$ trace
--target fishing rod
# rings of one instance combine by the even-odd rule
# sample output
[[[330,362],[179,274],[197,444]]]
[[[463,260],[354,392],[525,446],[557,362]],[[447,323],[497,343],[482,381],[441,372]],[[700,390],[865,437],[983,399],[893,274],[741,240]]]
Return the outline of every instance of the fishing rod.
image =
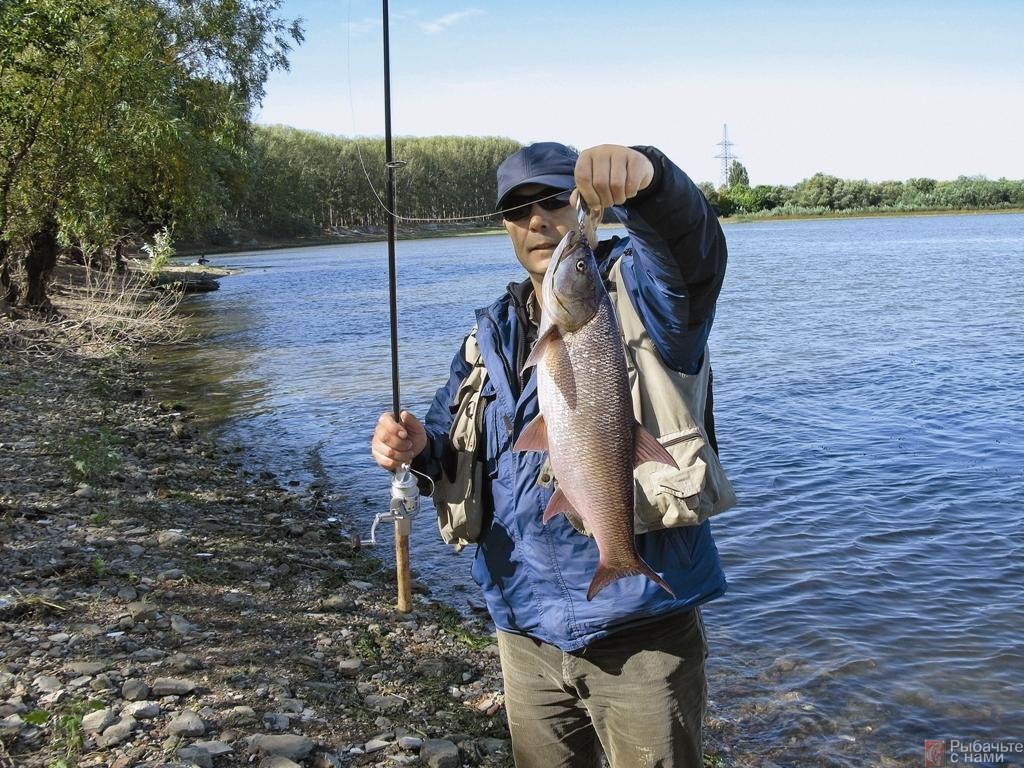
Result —
[[[383,0],[384,98],[386,188],[388,222],[388,257],[392,390],[392,406],[394,418],[398,421],[401,413],[400,398],[398,347],[397,273],[396,262],[397,217],[395,213],[395,171],[406,163],[394,160],[391,126],[389,13],[387,0]],[[398,612],[411,612],[411,575],[409,563],[409,540],[412,518],[419,511],[420,501],[418,485],[409,465],[404,464],[394,473],[391,483],[391,501],[388,513],[378,513],[373,523],[369,544],[374,545],[377,525],[382,522],[394,522]]]

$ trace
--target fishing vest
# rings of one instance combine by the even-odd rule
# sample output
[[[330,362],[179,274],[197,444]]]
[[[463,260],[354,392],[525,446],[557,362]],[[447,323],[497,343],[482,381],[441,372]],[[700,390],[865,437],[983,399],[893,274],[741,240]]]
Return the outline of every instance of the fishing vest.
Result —
[[[699,372],[689,375],[666,368],[621,281],[621,258],[609,270],[610,296],[618,319],[625,352],[634,413],[638,421],[655,436],[675,460],[679,468],[648,461],[635,468],[635,533],[640,534],[660,529],[700,524],[735,505],[737,499],[704,426],[710,374],[710,354],[706,347]],[[480,537],[485,516],[483,478],[485,460],[480,451],[484,409],[481,395],[487,376],[473,330],[465,341],[464,354],[471,371],[460,385],[453,404],[455,409],[449,435],[456,458],[446,466],[432,493],[442,539],[459,551]],[[550,485],[553,479],[547,461],[538,478],[538,485]],[[578,518],[571,521],[584,534],[588,533]]]

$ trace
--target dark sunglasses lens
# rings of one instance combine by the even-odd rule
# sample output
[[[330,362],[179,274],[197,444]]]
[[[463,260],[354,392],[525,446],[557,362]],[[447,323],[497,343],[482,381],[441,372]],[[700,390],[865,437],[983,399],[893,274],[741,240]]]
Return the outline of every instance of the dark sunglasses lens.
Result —
[[[558,210],[568,205],[571,190],[568,190],[553,197],[548,197],[551,193],[549,192],[527,198],[510,198],[506,204],[506,209],[502,215],[507,221],[518,221],[530,216],[534,202],[544,209],[550,211]]]

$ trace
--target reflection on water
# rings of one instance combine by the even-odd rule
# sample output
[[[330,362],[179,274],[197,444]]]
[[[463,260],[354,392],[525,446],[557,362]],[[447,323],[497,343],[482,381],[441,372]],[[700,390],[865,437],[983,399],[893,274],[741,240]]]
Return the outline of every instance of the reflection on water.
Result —
[[[711,643],[712,742],[729,744],[738,765],[921,765],[924,738],[1024,739],[1024,640],[1024,382],[1020,373],[1024,350],[1024,215],[767,223],[729,227],[730,271],[712,338],[718,427],[724,460],[743,505],[714,521],[731,591],[705,608]],[[245,273],[222,280],[220,291],[187,302],[199,342],[174,352],[160,369],[166,396],[185,401],[286,480],[309,481],[317,453],[352,525],[366,533],[374,513],[386,509],[388,476],[374,467],[366,451],[373,422],[391,404],[385,249],[375,244],[220,257],[217,264],[243,266]],[[472,308],[519,276],[506,239],[501,236],[400,243],[399,250],[403,404],[422,414],[472,320]],[[469,576],[470,550],[456,557],[439,543],[428,509],[413,530],[413,559],[419,578],[460,606],[476,597]]]

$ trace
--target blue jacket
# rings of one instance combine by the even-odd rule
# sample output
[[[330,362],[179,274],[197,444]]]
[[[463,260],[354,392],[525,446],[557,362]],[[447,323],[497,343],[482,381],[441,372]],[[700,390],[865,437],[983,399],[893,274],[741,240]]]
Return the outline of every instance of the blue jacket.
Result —
[[[536,452],[512,452],[512,444],[538,411],[535,376],[519,374],[528,351],[526,302],[532,289],[528,280],[510,285],[507,294],[476,312],[477,342],[489,376],[482,394],[486,405],[481,449],[486,460],[486,495],[492,515],[485,523],[471,569],[497,628],[530,636],[574,652],[613,632],[692,607],[725,593],[726,583],[708,521],[698,526],[667,529],[636,536],[637,552],[674,588],[675,598],[643,576],[620,578],[588,603],[586,594],[599,557],[595,540],[577,532],[562,515],[543,525],[542,514],[554,489],[536,484],[546,456]],[[625,206],[614,210],[629,235],[603,242],[596,252],[605,275],[616,259],[623,259],[623,279],[666,365],[690,374],[698,371],[711,326],[727,260],[725,237],[705,197],[687,176],[655,148],[636,147],[651,159],[656,172],[652,183]],[[438,477],[442,463],[450,458],[449,432],[454,394],[470,370],[461,350],[454,358],[448,383],[439,390],[424,422],[430,439],[413,467]]]

